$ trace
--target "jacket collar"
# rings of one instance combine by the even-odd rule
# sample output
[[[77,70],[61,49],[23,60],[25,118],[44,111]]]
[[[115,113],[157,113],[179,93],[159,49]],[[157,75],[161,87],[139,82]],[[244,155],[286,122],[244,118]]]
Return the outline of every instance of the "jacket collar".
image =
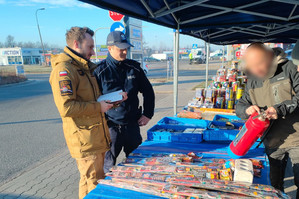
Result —
[[[64,49],[64,52],[68,55],[69,55],[79,68],[90,71],[91,69],[91,71],[95,69],[97,67],[96,64],[93,63],[89,61],[84,58],[83,57],[83,56],[66,46]]]
[[[111,56],[109,52],[106,59],[106,60],[108,63],[110,65],[114,67],[120,66],[123,62],[124,64],[124,61],[118,61]]]

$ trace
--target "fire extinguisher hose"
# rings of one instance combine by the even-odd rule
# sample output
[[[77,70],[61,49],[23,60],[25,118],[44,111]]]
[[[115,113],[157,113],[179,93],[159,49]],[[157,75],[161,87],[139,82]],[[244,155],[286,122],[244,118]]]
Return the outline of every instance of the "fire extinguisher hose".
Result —
[[[263,142],[268,134],[270,129],[271,129],[272,126],[275,121],[273,119],[270,123],[269,127],[267,129],[263,135],[262,135],[260,143],[255,147],[257,148],[261,147],[260,146]]]

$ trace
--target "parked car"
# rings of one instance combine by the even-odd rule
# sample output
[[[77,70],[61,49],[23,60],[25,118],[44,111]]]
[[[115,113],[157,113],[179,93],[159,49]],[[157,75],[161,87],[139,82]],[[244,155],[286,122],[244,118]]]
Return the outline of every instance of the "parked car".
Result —
[[[217,53],[219,54],[216,54],[210,57],[210,60],[222,60],[223,54],[221,53]]]
[[[160,60],[152,57],[144,57],[144,62],[160,62]]]
[[[193,58],[192,60],[192,64],[202,64],[206,63],[206,60],[202,58]]]
[[[149,69],[148,65],[144,62],[143,63],[143,70],[145,74],[147,74],[149,70]]]

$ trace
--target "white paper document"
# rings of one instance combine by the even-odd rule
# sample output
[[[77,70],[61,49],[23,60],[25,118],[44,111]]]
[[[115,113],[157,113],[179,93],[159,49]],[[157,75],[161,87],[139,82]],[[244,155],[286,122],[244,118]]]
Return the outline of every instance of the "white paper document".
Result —
[[[120,90],[118,91],[113,92],[103,95],[101,95],[97,100],[98,102],[103,101],[110,101],[111,103],[120,101],[124,98],[123,97],[120,93],[124,91]]]

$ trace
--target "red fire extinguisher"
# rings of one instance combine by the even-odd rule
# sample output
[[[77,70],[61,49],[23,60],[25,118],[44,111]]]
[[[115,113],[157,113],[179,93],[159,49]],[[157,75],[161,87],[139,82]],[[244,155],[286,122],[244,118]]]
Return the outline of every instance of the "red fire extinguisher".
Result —
[[[270,125],[270,121],[267,119],[264,111],[260,111],[262,112],[260,114],[256,113],[252,114],[245,124],[236,137],[230,144],[228,150],[228,155],[233,158],[237,159],[245,155],[254,144],[257,140],[259,138],[260,138]]]

